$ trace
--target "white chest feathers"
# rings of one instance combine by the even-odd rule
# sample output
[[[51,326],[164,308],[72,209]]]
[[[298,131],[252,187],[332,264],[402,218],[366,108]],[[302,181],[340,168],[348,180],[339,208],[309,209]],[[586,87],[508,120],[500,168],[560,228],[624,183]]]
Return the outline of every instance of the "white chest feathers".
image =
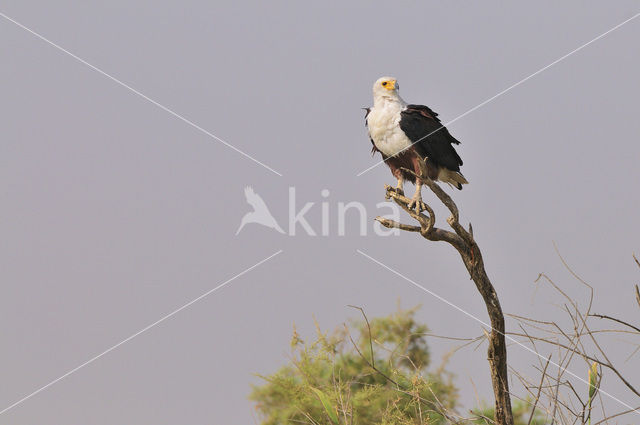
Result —
[[[388,103],[383,106],[372,108],[367,118],[367,125],[369,134],[377,149],[387,156],[392,156],[412,145],[411,141],[400,128],[399,124],[401,117],[401,112],[405,105],[394,103]]]

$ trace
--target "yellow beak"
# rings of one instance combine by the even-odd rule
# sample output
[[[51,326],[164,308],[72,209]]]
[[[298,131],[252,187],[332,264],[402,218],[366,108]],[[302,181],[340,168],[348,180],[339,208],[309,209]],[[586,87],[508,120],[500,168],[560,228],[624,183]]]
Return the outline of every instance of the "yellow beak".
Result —
[[[392,80],[388,81],[386,86],[384,87],[388,90],[394,90],[396,87],[396,80]]]

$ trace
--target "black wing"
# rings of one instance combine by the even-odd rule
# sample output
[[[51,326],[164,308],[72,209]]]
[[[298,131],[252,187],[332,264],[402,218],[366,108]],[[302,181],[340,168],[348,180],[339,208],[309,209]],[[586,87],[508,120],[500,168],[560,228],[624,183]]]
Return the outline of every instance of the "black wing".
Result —
[[[419,155],[423,157],[428,157],[431,161],[452,171],[459,171],[463,162],[452,145],[461,143],[452,136],[446,128],[442,126],[441,121],[437,118],[437,114],[428,107],[423,105],[407,105],[406,109],[401,112],[400,127],[410,140],[415,143],[414,147]]]

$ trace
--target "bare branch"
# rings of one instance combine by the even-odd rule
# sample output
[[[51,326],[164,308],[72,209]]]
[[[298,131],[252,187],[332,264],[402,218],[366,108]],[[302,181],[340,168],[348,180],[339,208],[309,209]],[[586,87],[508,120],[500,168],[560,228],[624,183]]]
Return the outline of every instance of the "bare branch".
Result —
[[[449,210],[451,214],[447,221],[453,232],[435,227],[435,215],[433,210],[429,205],[425,205],[428,216],[409,208],[411,200],[399,194],[391,186],[385,186],[385,199],[391,199],[413,218],[418,222],[420,235],[429,240],[446,242],[456,249],[483,299],[491,322],[491,331],[488,337],[489,346],[488,355],[495,398],[495,416],[497,425],[513,425],[513,417],[509,392],[504,315],[496,292],[485,270],[480,249],[474,239],[471,225],[467,231],[459,222],[459,210],[452,198],[435,182],[427,178],[418,175],[407,169],[403,171],[411,173],[432,191]],[[391,227],[412,232],[418,232],[417,226],[408,226],[379,216],[376,220],[387,227]]]
[[[352,337],[345,324],[345,329],[350,340],[357,352],[363,359],[367,364],[370,367],[376,372],[378,373],[387,380],[395,385],[400,388],[400,384],[381,371],[371,362],[364,356],[355,342]]]
[[[421,227],[419,226],[410,225],[399,223],[393,220],[387,218],[381,217],[376,217],[375,221],[377,221],[382,225],[387,228],[395,228],[406,231],[413,232],[421,232]]]
[[[354,308],[360,310],[360,311],[364,318],[367,326],[368,332],[370,349],[371,361],[372,366],[375,370],[375,361],[373,349],[373,344],[372,339],[373,341],[371,330],[370,323],[363,309],[360,307],[352,305],[348,305],[348,307]]]
[[[603,319],[608,319],[617,322],[626,326],[638,332],[640,332],[640,328],[637,327],[619,319],[607,315],[593,314],[589,314],[589,316],[593,317],[597,317]]]
[[[538,392],[534,401],[530,416],[527,425],[530,425],[532,421],[536,411],[536,407],[540,398],[541,393],[544,380],[546,376],[546,371],[548,367],[549,363],[551,359],[551,354],[547,359],[546,363],[542,372],[542,375],[540,383],[538,387]]]

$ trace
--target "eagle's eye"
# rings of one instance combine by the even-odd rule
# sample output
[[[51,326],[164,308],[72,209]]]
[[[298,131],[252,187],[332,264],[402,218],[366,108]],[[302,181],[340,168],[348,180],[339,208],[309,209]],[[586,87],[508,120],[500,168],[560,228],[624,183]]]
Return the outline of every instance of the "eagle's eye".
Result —
[[[387,84],[386,80],[385,82],[382,83],[382,86],[386,86]]]

